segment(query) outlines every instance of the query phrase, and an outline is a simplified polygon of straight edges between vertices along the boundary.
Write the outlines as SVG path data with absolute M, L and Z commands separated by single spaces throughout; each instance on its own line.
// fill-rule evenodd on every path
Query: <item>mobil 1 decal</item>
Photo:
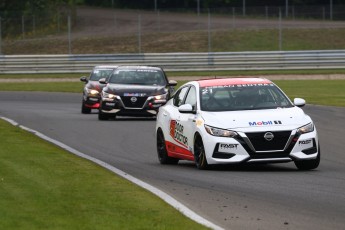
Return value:
M 184 126 L 179 123 L 175 120 L 171 120 L 170 123 L 170 136 L 176 141 L 182 145 L 186 147 L 188 146 L 188 139 L 184 134 Z

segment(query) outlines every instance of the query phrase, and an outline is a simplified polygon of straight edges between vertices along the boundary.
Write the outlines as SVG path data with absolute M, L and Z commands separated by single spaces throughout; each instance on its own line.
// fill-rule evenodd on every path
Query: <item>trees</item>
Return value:
M 35 23 L 34 18 L 44 18 L 45 20 L 44 24 L 46 25 L 55 19 L 56 14 L 59 13 L 59 9 L 62 7 L 69 9 L 73 6 L 78 3 L 83 3 L 84 0 L 14 0 L 1 0 L 0 5 L 1 31 L 1 36 L 5 37 L 10 34 L 15 35 L 20 33 L 24 34 L 24 25 L 26 20 L 30 17 L 32 28 Z

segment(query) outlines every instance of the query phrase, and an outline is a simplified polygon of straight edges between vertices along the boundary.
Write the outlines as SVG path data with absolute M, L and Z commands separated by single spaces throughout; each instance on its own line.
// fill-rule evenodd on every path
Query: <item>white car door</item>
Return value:
M 193 160 L 194 158 L 193 151 L 194 139 L 194 135 L 196 127 L 196 114 L 193 112 L 183 113 L 182 113 L 178 111 L 178 117 L 177 119 L 178 129 L 180 133 L 180 140 L 182 140 L 182 143 L 184 147 L 187 151 L 185 153 L 188 159 Z M 196 111 L 197 102 L 196 91 L 195 87 L 191 86 L 188 91 L 186 96 L 185 99 L 181 105 L 184 104 L 188 104 L 192 106 L 193 110 L 194 111 Z
M 178 107 L 182 105 L 185 101 L 186 95 L 191 87 L 187 86 L 180 89 L 175 93 L 172 104 L 166 112 L 166 118 L 169 127 L 168 132 L 166 139 L 171 143 L 167 143 L 167 148 L 170 153 L 173 152 L 174 156 L 179 158 L 186 159 L 194 159 L 189 148 L 189 144 L 188 139 L 186 135 L 187 130 L 185 129 L 183 124 L 181 123 L 181 119 L 183 120 L 186 118 L 178 111 Z

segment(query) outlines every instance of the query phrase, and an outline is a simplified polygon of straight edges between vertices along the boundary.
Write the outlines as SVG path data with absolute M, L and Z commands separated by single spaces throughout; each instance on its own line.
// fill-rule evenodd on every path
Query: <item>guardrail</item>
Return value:
M 40 73 L 88 73 L 96 65 L 144 65 L 161 66 L 167 71 L 195 71 L 218 70 L 274 70 L 278 69 L 282 70 L 293 69 L 341 69 L 345 68 L 345 50 L 325 50 L 321 51 L 295 51 L 247 52 L 225 52 L 203 53 L 154 53 L 132 54 L 101 54 L 79 55 L 4 55 L 0 56 L 0 74 L 17 74 Z

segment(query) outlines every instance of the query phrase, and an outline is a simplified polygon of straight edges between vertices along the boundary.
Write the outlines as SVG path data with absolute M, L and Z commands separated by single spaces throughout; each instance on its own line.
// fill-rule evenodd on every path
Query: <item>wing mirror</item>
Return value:
M 188 104 L 184 104 L 178 107 L 178 111 L 181 113 L 191 113 L 195 114 L 195 112 L 192 106 L 193 105 Z
M 306 101 L 304 99 L 300 98 L 295 98 L 294 101 L 294 105 L 298 107 L 303 107 L 306 103 Z
M 174 80 L 169 80 L 169 81 L 168 85 L 171 86 L 176 86 L 177 84 L 178 83 Z
M 106 78 L 101 78 L 100 80 L 99 78 L 99 83 L 102 84 L 107 84 L 107 82 Z
M 81 78 L 80 76 L 80 81 L 87 83 L 88 81 L 87 77 L 86 76 L 82 76 Z

